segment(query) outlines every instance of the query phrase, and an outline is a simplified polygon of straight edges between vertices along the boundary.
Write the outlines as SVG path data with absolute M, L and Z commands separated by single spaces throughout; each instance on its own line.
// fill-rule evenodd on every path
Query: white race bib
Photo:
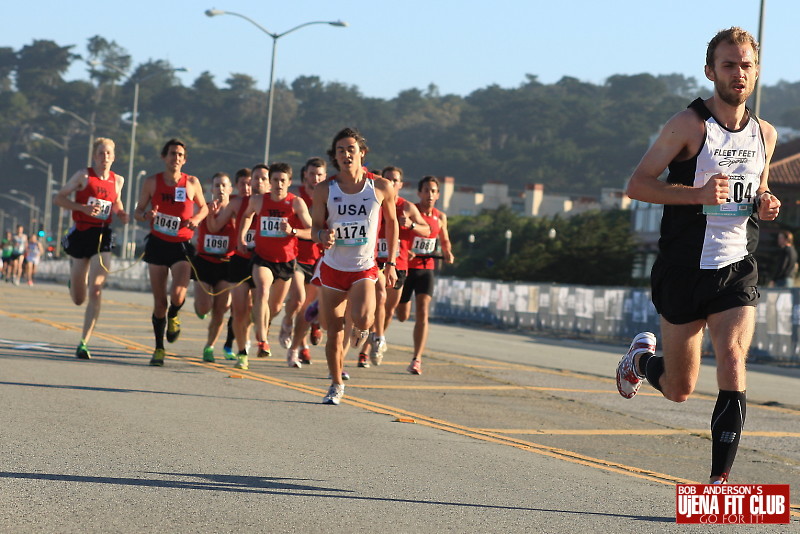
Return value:
M 181 223 L 180 217 L 173 216 L 161 213 L 156 213 L 153 223 L 153 229 L 163 234 L 173 236 L 177 236 Z
M 430 255 L 434 253 L 436 245 L 436 238 L 428 238 L 417 236 L 415 236 L 412 245 L 411 250 L 414 254 L 419 255 Z
M 756 174 L 729 174 L 729 189 L 731 198 L 727 199 L 726 203 L 719 205 L 703 205 L 703 213 L 707 215 L 726 216 L 750 216 L 753 212 L 753 205 L 757 190 L 760 184 L 760 176 Z M 719 173 L 713 172 L 705 172 L 702 177 L 696 177 L 695 182 L 695 187 L 702 187 L 710 178 Z
M 222 255 L 227 253 L 229 245 L 229 236 L 225 235 L 214 235 L 206 234 L 203 244 L 203 251 L 209 254 Z
M 245 238 L 245 242 L 247 250 L 248 249 L 253 249 L 255 246 L 254 238 L 255 236 L 255 229 L 252 228 L 247 231 Z
M 287 222 L 289 218 L 283 217 L 270 217 L 262 216 L 260 218 L 259 231 L 259 235 L 263 237 L 286 237 L 289 235 L 282 230 L 283 223 Z
M 332 229 L 334 233 L 335 242 L 335 246 L 356 247 L 366 245 L 368 241 L 367 228 L 369 220 L 360 220 L 362 221 L 344 222 L 337 222 L 333 224 Z
M 377 258 L 388 259 L 388 243 L 387 239 L 383 238 L 379 238 L 377 246 Z M 395 257 L 399 257 L 399 239 L 398 241 L 398 248 L 397 246 Z
M 175 202 L 186 202 L 187 198 L 187 192 L 185 187 L 176 187 L 175 190 L 174 198 Z
M 100 207 L 100 212 L 92 217 L 103 220 L 108 220 L 111 214 L 112 202 L 102 199 L 98 199 L 94 197 L 90 197 L 88 200 L 88 205 L 92 206 L 96 205 Z

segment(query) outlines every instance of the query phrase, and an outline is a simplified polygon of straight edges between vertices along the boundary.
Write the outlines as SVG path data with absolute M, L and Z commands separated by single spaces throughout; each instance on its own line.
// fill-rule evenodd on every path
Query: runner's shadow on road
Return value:
M 112 393 L 137 393 L 202 398 L 242 400 L 248 400 L 259 401 L 259 399 L 245 399 L 238 397 L 199 394 L 195 393 L 187 393 L 167 391 L 119 388 L 88 386 L 83 386 L 71 384 L 49 384 L 0 381 L 0 386 L 16 386 L 55 389 L 62 389 L 82 391 L 88 391 Z
M 322 482 L 317 480 L 274 477 L 210 474 L 146 472 L 147 475 L 156 475 L 162 478 L 104 477 L 58 474 L 0 472 L 0 479 L 36 480 L 147 487 L 243 493 L 342 499 L 370 502 L 429 505 L 479 509 L 553 513 L 622 518 L 658 523 L 674 523 L 674 517 L 643 516 L 561 509 L 495 505 L 476 503 L 378 497 L 358 495 L 352 490 L 327 487 L 307 482 Z

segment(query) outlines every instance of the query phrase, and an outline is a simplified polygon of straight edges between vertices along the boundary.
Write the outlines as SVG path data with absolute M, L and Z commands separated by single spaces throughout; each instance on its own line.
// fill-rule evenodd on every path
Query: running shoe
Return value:
M 293 327 L 292 323 L 282 322 L 280 331 L 279 336 L 279 342 L 282 347 L 288 349 L 291 345 L 292 341 Z
M 307 323 L 315 323 L 318 316 L 319 309 L 318 311 L 318 300 L 315 300 L 307 307 L 304 313 L 304 317 Z
M 329 389 L 328 392 L 323 399 L 321 403 L 325 404 L 338 405 L 344 393 L 344 385 L 340 384 L 332 384 Z
M 346 381 L 350 379 L 350 375 L 345 371 L 342 371 L 341 376 L 342 380 L 344 380 Z M 328 379 L 332 379 L 332 375 L 330 373 L 328 376 Z
M 248 356 L 245 350 L 237 354 L 237 362 L 234 366 L 235 368 L 243 370 L 248 370 L 249 368 Z
M 421 364 L 420 360 L 415 359 L 411 361 L 411 362 L 407 369 L 408 372 L 415 375 L 420 375 L 422 374 L 421 369 Z
M 198 318 L 202 320 L 206 319 L 208 317 L 208 313 L 204 314 L 200 314 L 200 313 L 196 311 L 197 312 L 195 312 Z
M 384 338 L 374 338 L 370 353 L 370 358 L 373 364 L 377 366 L 381 365 L 384 355 L 387 349 L 387 344 Z
M 213 347 L 211 346 L 206 346 L 203 351 L 203 361 L 212 363 L 215 362 L 214 351 Z
M 368 368 L 370 367 L 370 363 L 368 357 L 365 353 L 363 353 L 363 352 L 359 354 L 358 359 L 358 367 L 361 368 Z
M 233 350 L 232 346 L 228 346 L 227 345 L 223 346 L 223 352 L 226 360 L 234 360 L 236 359 L 236 355 Z
M 177 315 L 174 317 L 168 317 L 168 322 L 167 326 L 166 339 L 169 343 L 175 342 L 178 338 L 180 334 L 181 330 L 181 321 Z
M 271 350 L 269 344 L 266 342 L 257 342 L 258 349 L 257 358 L 267 358 L 271 357 Z
M 639 375 L 635 368 L 635 359 L 638 354 L 645 353 L 650 353 L 655 354 L 656 344 L 656 339 L 655 335 L 649 332 L 643 332 L 636 335 L 632 342 L 628 351 L 619 362 L 616 373 L 616 379 L 618 390 L 621 396 L 628 399 L 633 398 L 638 391 L 641 385 L 643 376 Z
M 298 357 L 298 349 L 289 349 L 287 353 L 287 363 L 288 367 L 293 368 L 301 368 L 302 364 Z
M 299 354 L 300 362 L 305 365 L 311 365 L 312 363 L 311 358 L 310 351 L 308 347 L 304 347 L 300 349 Z
M 155 350 L 149 363 L 150 366 L 163 366 L 165 357 L 165 349 L 155 349 Z
M 318 322 L 313 322 L 310 326 L 310 339 L 311 343 L 315 346 L 319 344 L 322 338 L 322 331 Z
M 81 359 L 85 359 L 87 360 L 92 358 L 84 341 L 80 341 L 80 342 L 76 350 L 76 358 Z
M 366 337 L 369 333 L 369 330 L 362 330 L 354 326 L 351 333 L 351 346 L 356 347 L 360 346 Z

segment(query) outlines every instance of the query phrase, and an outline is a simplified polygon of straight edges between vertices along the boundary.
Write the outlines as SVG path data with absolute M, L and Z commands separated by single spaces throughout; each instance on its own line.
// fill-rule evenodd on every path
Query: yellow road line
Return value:
M 641 435 L 645 436 L 666 435 L 702 435 L 706 436 L 710 435 L 710 430 L 706 429 L 481 429 L 490 432 L 504 434 L 512 434 L 553 435 L 585 435 L 589 436 L 598 435 Z M 746 437 L 800 437 L 800 432 L 758 431 L 747 430 Z
M 476 429 L 437 419 L 431 417 L 348 395 L 342 401 L 343 403 L 400 419 L 411 418 L 418 424 L 487 442 L 511 446 L 519 449 L 585 466 L 634 477 L 667 485 L 682 484 L 697 484 L 698 482 L 666 474 L 592 457 L 564 449 L 543 445 L 514 438 L 489 430 Z M 252 371 L 234 370 L 244 378 L 318 396 L 323 395 L 324 391 L 319 388 L 272 377 Z M 200 359 L 170 355 L 172 359 L 183 360 L 192 365 L 200 366 L 230 375 L 231 368 L 220 364 L 204 362 Z M 76 327 L 38 318 L 26 317 L 0 310 L 3 315 L 43 323 L 62 330 L 77 330 Z M 120 337 L 103 334 L 96 336 L 118 344 L 128 346 L 132 345 L 143 346 Z M 791 512 L 795 517 L 800 517 L 800 512 Z

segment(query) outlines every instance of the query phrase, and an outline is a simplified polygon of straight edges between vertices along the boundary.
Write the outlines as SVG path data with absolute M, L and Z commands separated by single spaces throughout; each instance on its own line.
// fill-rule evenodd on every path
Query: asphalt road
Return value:
M 183 330 L 163 368 L 148 367 L 152 343 L 149 294 L 106 290 L 100 322 L 90 346 L 92 361 L 73 358 L 84 310 L 71 304 L 65 287 L 45 284 L 22 288 L 3 283 L 0 293 L 0 445 L 5 454 L 0 473 L 0 531 L 5 532 L 577 532 L 679 532 L 687 529 L 675 523 L 675 482 L 706 482 L 710 463 L 709 419 L 716 396 L 713 367 L 704 365 L 696 394 L 684 404 L 669 403 L 646 386 L 633 401 L 616 394 L 613 373 L 623 347 L 542 338 L 465 326 L 433 324 L 421 377 L 406 374 L 413 323 L 394 323 L 388 334 L 390 348 L 383 366 L 358 370 L 352 353 L 346 367 L 352 376 L 340 407 L 319 404 L 328 384 L 322 347 L 312 347 L 313 365 L 290 370 L 274 338 L 272 359 L 251 359 L 250 371 L 236 371 L 230 361 L 201 362 L 206 323 L 192 314 L 190 300 L 182 313 Z M 747 423 L 731 482 L 791 484 L 794 519 L 792 525 L 729 527 L 738 532 L 791 532 L 800 525 L 800 377 L 798 369 L 752 366 L 749 374 Z

